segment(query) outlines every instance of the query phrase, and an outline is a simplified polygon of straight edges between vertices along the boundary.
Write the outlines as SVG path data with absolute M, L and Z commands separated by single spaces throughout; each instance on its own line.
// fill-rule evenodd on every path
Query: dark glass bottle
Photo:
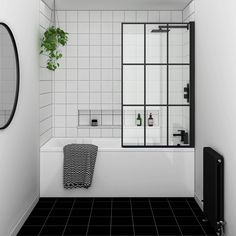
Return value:
M 154 125 L 154 121 L 152 115 L 152 113 L 150 113 L 148 120 L 148 126 L 152 127 Z
M 136 125 L 138 126 L 142 126 L 142 119 L 140 113 L 138 113 L 138 117 L 136 119 Z

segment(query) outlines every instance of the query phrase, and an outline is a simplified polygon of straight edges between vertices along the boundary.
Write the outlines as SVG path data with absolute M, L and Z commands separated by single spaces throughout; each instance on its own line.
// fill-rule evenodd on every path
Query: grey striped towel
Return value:
M 94 170 L 97 155 L 98 147 L 94 145 L 88 144 L 70 144 L 65 146 L 63 150 L 64 152 L 64 188 L 68 189 L 77 188 L 87 188 L 91 186 Z

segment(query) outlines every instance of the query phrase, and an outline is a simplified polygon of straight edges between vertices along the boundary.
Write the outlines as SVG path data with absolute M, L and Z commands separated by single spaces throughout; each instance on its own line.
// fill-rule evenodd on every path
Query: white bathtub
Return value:
M 42 147 L 40 153 L 40 193 L 41 197 L 194 197 L 194 148 L 122 148 L 120 144 L 120 139 L 110 138 L 111 139 L 97 138 L 76 139 L 66 138 L 53 138 Z M 89 143 L 97 145 L 99 148 L 92 185 L 89 189 L 81 189 L 67 190 L 63 188 L 63 146 L 70 143 Z

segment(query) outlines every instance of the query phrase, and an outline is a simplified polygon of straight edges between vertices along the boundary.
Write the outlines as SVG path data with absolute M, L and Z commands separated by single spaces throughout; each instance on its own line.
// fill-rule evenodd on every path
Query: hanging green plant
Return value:
M 67 44 L 68 38 L 68 33 L 67 33 L 61 29 L 54 26 L 52 26 L 48 28 L 44 34 L 41 44 L 41 50 L 40 54 L 45 53 L 48 55 L 47 66 L 48 69 L 52 71 L 54 71 L 60 66 L 58 62 L 58 59 L 62 58 L 63 55 L 62 54 L 59 49 L 60 46 L 64 46 Z

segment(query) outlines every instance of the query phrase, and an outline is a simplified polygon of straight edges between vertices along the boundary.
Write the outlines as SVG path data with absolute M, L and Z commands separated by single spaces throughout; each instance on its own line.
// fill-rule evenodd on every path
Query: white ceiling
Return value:
M 190 0 L 56 0 L 56 9 L 61 10 L 183 10 L 188 3 L 192 1 Z M 53 0 L 43 0 L 45 3 L 51 7 L 53 6 Z

